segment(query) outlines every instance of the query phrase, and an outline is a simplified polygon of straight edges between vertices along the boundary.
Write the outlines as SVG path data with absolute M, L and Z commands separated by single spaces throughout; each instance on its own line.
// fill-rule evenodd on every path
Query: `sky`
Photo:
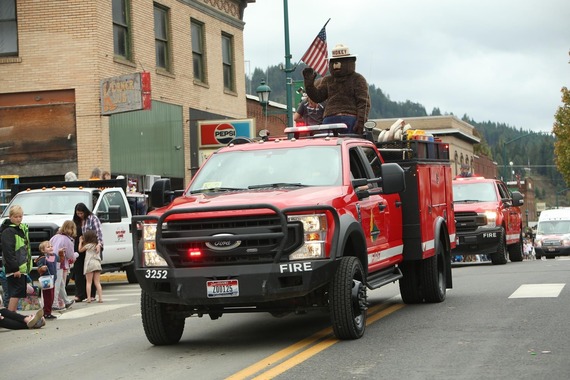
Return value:
M 285 63 L 284 2 L 287 1 L 291 61 L 293 65 L 298 62 L 325 23 L 331 18 L 326 28 L 329 53 L 336 44 L 345 44 L 357 58 L 355 69 L 393 101 L 403 102 L 407 100 L 422 104 L 429 115 L 434 107 L 438 107 L 442 114 L 452 113 L 460 118 L 465 114 L 477 122 L 488 121 L 507 124 L 518 129 L 540 132 L 551 132 L 555 113 L 562 104 L 560 91 L 563 86 L 570 87 L 570 0 L 384 0 L 257 0 L 245 9 L 244 48 L 246 76 L 256 69 Z

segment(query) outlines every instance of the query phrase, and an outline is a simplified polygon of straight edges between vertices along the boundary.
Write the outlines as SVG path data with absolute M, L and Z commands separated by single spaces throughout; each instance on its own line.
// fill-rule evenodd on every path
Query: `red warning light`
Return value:
M 198 249 L 194 248 L 192 248 L 187 251 L 187 257 L 190 259 L 196 259 L 201 257 L 202 256 L 202 252 Z

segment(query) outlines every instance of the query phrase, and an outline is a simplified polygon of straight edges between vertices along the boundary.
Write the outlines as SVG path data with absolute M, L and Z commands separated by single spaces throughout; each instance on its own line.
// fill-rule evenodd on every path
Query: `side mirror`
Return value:
M 116 205 L 110 205 L 108 211 L 104 212 L 105 211 L 101 211 L 97 212 L 97 217 L 100 219 L 101 223 L 116 223 L 121 221 L 121 213 L 120 206 Z
M 405 191 L 405 175 L 404 171 L 402 167 L 396 163 L 383 163 L 382 166 L 382 184 L 383 192 L 387 194 L 391 194 L 398 193 Z
M 151 206 L 154 208 L 162 207 L 170 203 L 172 199 L 173 193 L 171 189 L 171 184 L 169 179 L 158 179 L 153 185 L 151 189 L 151 196 L 150 194 Z
M 513 192 L 512 193 L 512 206 L 522 206 L 524 203 L 524 197 L 519 191 L 515 191 Z
M 121 211 L 120 206 L 116 205 L 113 205 L 109 206 L 109 212 L 108 210 L 109 216 L 109 222 L 112 223 L 116 223 L 121 221 Z

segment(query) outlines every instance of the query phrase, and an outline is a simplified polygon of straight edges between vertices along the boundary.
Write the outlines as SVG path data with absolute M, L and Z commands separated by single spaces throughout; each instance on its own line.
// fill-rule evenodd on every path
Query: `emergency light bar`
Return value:
M 289 127 L 285 128 L 284 133 L 305 133 L 309 132 L 328 131 L 339 131 L 348 129 L 347 125 L 343 123 L 336 123 L 332 124 L 326 124 L 306 126 L 293 127 Z

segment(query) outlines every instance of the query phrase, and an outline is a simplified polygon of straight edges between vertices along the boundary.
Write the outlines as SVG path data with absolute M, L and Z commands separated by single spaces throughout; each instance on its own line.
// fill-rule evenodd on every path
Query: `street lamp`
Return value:
M 266 83 L 264 79 L 262 79 L 260 84 L 256 89 L 256 94 L 257 92 L 259 98 L 259 102 L 261 105 L 265 114 L 267 107 L 269 103 L 269 97 L 271 90 L 271 89 Z
M 524 137 L 532 135 L 529 133 L 517 137 L 513 139 L 506 142 L 503 142 L 502 146 L 503 154 L 503 181 L 507 182 L 507 170 L 506 151 L 506 145 L 507 145 Z

